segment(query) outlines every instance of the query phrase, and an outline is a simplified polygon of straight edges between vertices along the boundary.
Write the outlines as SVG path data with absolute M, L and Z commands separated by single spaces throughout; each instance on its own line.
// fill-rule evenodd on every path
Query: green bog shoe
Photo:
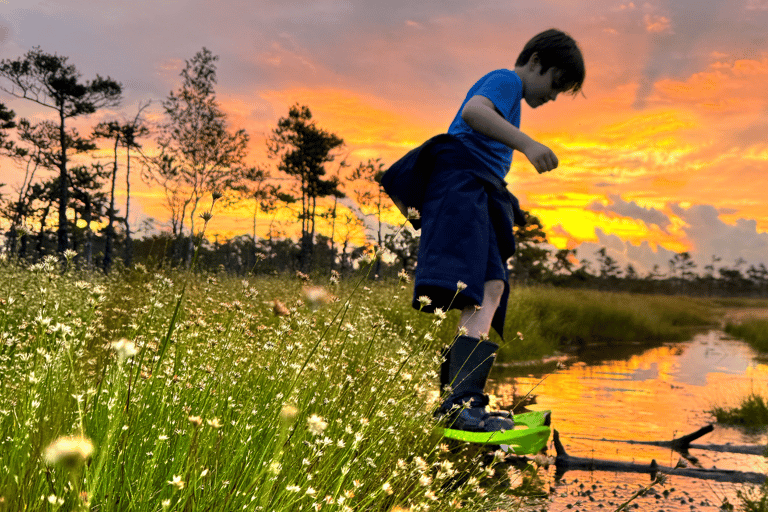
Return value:
M 551 431 L 550 424 L 551 415 L 550 411 L 534 411 L 513 415 L 515 428 L 511 430 L 490 432 L 475 432 L 446 428 L 442 429 L 444 437 L 451 439 L 472 443 L 490 445 L 499 445 L 518 455 L 537 453 L 546 446 Z

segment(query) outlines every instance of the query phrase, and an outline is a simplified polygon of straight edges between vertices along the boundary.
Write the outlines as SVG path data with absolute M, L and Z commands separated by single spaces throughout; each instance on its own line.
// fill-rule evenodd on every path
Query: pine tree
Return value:
M 338 158 L 337 150 L 345 144 L 341 138 L 318 127 L 313 120 L 309 107 L 296 105 L 290 107 L 288 117 L 281 118 L 267 142 L 270 158 L 279 159 L 278 170 L 292 177 L 296 182 L 301 202 L 301 210 L 298 216 L 301 223 L 301 240 L 300 263 L 303 270 L 307 271 L 312 269 L 312 256 L 316 229 L 315 222 L 317 214 L 317 199 L 334 195 L 339 197 L 343 195 L 339 189 L 339 180 L 334 176 L 329 179 L 324 178 L 327 172 L 325 166 Z M 344 165 L 343 159 L 340 165 Z
M 67 57 L 45 53 L 37 46 L 24 56 L 15 60 L 3 59 L 0 63 L 0 78 L 5 79 L 0 88 L 15 97 L 25 99 L 55 111 L 58 118 L 52 125 L 55 129 L 57 145 L 53 157 L 53 163 L 59 172 L 58 209 L 58 237 L 57 250 L 61 255 L 69 246 L 67 212 L 71 184 L 68 167 L 71 154 L 88 150 L 88 141 L 80 136 L 76 130 L 66 128 L 70 119 L 94 113 L 99 109 L 118 105 L 121 99 L 122 85 L 108 77 L 104 78 L 98 75 L 93 80 L 83 81 L 75 66 L 68 63 Z

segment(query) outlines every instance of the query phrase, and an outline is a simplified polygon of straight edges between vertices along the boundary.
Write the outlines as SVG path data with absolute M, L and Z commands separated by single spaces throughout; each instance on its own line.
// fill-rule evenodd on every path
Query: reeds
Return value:
M 732 336 L 742 339 L 759 352 L 768 353 L 768 320 L 762 319 L 746 319 L 738 323 L 728 323 L 725 327 L 725 331 Z
M 520 332 L 522 337 L 502 346 L 499 356 L 502 360 L 516 360 L 535 359 L 561 349 L 594 342 L 612 343 L 662 341 L 672 341 L 682 339 L 690 334 L 691 329 L 714 323 L 714 309 L 706 301 L 680 296 L 660 296 L 540 287 L 526 288 L 513 288 L 510 295 L 506 326 L 506 332 Z
M 734 407 L 722 406 L 716 406 L 710 411 L 715 417 L 718 423 L 734 425 L 738 425 L 751 428 L 762 428 L 768 426 L 768 400 L 760 394 L 754 391 L 742 398 L 740 404 Z
M 476 458 L 453 455 L 445 449 L 432 417 L 440 333 L 445 327 L 439 318 L 405 311 L 402 322 L 390 320 L 409 300 L 397 284 L 374 292 L 363 278 L 350 283 L 322 282 L 324 301 L 316 301 L 318 288 L 308 294 L 304 277 L 244 279 L 184 272 L 153 273 L 141 267 L 108 277 L 66 272 L 52 259 L 30 270 L 0 261 L 0 510 L 136 510 L 366 511 L 492 509 L 498 499 L 493 480 Z M 286 307 L 278 314 L 274 309 L 276 298 Z

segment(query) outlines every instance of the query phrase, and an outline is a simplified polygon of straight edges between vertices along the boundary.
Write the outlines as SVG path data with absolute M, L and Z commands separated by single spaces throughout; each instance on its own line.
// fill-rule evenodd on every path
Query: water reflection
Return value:
M 645 463 L 655 458 L 659 464 L 674 466 L 680 455 L 663 448 L 615 442 L 620 440 L 665 441 L 692 432 L 715 420 L 707 411 L 715 405 L 735 405 L 752 390 L 768 395 L 768 365 L 758 361 L 754 352 L 745 343 L 727 338 L 721 331 L 698 335 L 687 343 L 668 344 L 643 350 L 636 346 L 622 348 L 623 353 L 616 355 L 603 346 L 579 355 L 579 359 L 550 374 L 536 373 L 521 375 L 520 369 L 509 368 L 495 372 L 497 386 L 495 392 L 507 402 L 511 396 L 522 396 L 532 390 L 537 399 L 531 408 L 553 410 L 553 427 L 559 431 L 564 445 L 571 455 Z M 767 472 L 768 466 L 763 457 L 719 453 L 697 450 L 695 454 L 703 467 Z M 697 442 L 704 444 L 767 444 L 768 435 L 717 425 L 714 431 Z M 589 474 L 585 478 L 625 485 L 647 483 L 647 475 L 625 474 Z M 713 484 L 680 477 L 673 485 L 695 495 L 700 492 L 712 498 Z M 734 486 L 729 485 L 721 492 L 734 496 Z M 561 505 L 572 503 L 566 498 L 552 498 Z

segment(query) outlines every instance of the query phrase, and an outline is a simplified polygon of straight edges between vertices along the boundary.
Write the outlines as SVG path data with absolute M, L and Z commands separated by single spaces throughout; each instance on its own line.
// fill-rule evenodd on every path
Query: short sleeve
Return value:
M 509 119 L 514 111 L 518 108 L 520 100 L 522 96 L 522 83 L 515 74 L 500 70 L 496 72 L 489 73 L 475 91 L 473 91 L 475 95 L 480 95 L 490 99 L 497 109 L 505 118 Z

